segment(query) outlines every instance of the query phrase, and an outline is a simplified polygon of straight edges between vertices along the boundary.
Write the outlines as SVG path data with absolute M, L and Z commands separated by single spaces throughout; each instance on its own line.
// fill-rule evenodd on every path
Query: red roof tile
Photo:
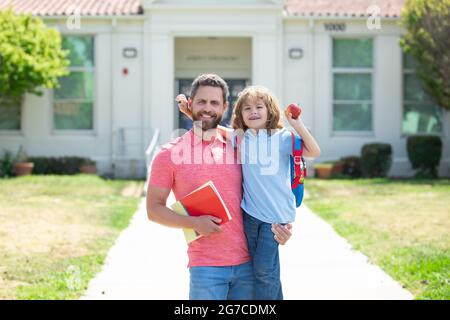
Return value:
M 12 7 L 16 12 L 25 13 L 30 13 L 37 16 L 55 16 L 76 14 L 77 12 L 81 15 L 101 16 L 106 15 L 133 15 L 142 14 L 143 11 L 140 0 L 0 0 L 0 10 Z
M 285 0 L 284 8 L 288 16 L 311 16 L 318 17 L 322 16 L 343 17 L 366 17 L 376 12 L 367 10 L 374 5 L 378 6 L 381 17 L 386 17 L 395 18 L 400 16 L 402 6 L 405 0 Z
M 82 15 L 100 16 L 107 15 L 135 15 L 143 13 L 142 0 L 0 0 L 0 10 L 10 6 L 17 12 L 29 13 L 39 16 L 51 16 L 70 15 L 78 12 Z M 366 10 L 372 5 L 379 5 L 381 17 L 399 17 L 401 8 L 405 0 L 284 0 L 284 9 L 288 16 L 322 16 L 363 17 L 371 15 Z M 223 0 L 218 0 L 219 3 Z

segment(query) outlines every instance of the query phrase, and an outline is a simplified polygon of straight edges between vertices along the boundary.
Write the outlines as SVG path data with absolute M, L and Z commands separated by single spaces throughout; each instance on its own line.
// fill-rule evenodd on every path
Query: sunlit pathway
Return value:
M 365 256 L 353 250 L 346 240 L 336 234 L 329 225 L 310 211 L 305 205 L 298 210 L 297 221 L 294 225 L 294 234 L 286 246 L 281 246 L 282 279 L 285 299 L 413 299 L 412 295 L 393 280 L 378 267 L 370 264 Z M 188 299 L 189 277 L 187 266 L 187 248 L 181 230 L 163 227 L 149 221 L 145 211 L 145 199 L 143 199 L 139 208 L 128 228 L 120 236 L 110 251 L 102 271 L 91 282 L 83 299 Z M 168 204 L 175 201 L 171 193 Z
M 83 299 L 187 299 L 189 290 L 189 275 L 187 267 L 187 247 L 181 230 L 163 227 L 148 220 L 145 208 L 145 199 L 143 199 L 138 210 L 127 229 L 122 233 L 110 251 L 102 271 L 91 282 Z M 168 204 L 174 202 L 173 194 L 171 193 Z

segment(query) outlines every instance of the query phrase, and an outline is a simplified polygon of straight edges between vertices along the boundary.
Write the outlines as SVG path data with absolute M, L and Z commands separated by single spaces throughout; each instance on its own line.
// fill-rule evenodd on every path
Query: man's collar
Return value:
M 192 147 L 193 146 L 202 143 L 203 138 L 198 136 L 194 133 L 194 129 L 190 129 L 189 134 L 190 132 L 190 137 Z M 216 141 L 226 144 L 226 139 L 221 135 L 217 129 L 216 130 L 216 135 L 211 137 L 211 140 L 205 140 L 205 142 L 209 142 L 211 144 L 215 143 Z M 203 131 L 199 130 L 199 134 L 201 132 L 202 136 L 204 134 Z

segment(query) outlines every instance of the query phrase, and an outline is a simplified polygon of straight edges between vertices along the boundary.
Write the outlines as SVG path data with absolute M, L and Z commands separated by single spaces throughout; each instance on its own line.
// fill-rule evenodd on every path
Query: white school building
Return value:
M 15 152 L 21 144 L 30 156 L 75 156 L 88 157 L 96 161 L 99 173 L 111 177 L 146 177 L 146 149 L 169 141 L 175 129 L 188 127 L 189 123 L 180 116 L 174 98 L 180 92 L 188 93 L 192 80 L 201 73 L 217 73 L 229 83 L 232 103 L 238 92 L 250 84 L 265 85 L 274 92 L 283 106 L 295 101 L 303 107 L 302 119 L 320 144 L 322 154 L 315 162 L 336 160 L 344 156 L 359 155 L 363 144 L 375 142 L 390 143 L 393 148 L 393 163 L 389 176 L 413 176 L 406 149 L 406 137 L 417 133 L 441 135 L 444 147 L 439 172 L 441 176 L 450 176 L 450 113 L 434 105 L 421 88 L 412 62 L 402 54 L 399 39 L 405 31 L 399 24 L 402 0 L 105 0 L 0 0 L 0 10 L 10 6 L 17 12 L 26 12 L 42 18 L 48 26 L 56 28 L 62 33 L 64 49 L 70 49 L 71 75 L 60 80 L 61 88 L 54 90 L 45 90 L 43 96 L 27 95 L 16 112 L 7 112 L 0 106 L 0 147 Z M 224 122 L 230 119 L 227 113 Z

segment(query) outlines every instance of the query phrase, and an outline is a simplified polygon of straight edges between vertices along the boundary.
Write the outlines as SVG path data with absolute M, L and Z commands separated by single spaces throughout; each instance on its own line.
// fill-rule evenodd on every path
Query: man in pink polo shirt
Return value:
M 163 146 L 153 160 L 147 192 L 147 212 L 150 220 L 169 227 L 184 228 L 192 228 L 204 236 L 190 244 L 188 249 L 190 278 L 190 299 L 252 299 L 254 287 L 253 273 L 243 226 L 242 213 L 240 206 L 242 198 L 242 178 L 241 167 L 237 160 L 237 153 L 216 129 L 227 108 L 228 88 L 224 80 L 217 75 L 205 74 L 196 78 L 192 85 L 191 94 L 194 125 L 192 129 L 180 137 Z M 232 220 L 221 226 L 217 224 L 219 220 L 213 216 L 191 217 L 178 215 L 166 206 L 166 201 L 172 189 L 177 200 L 181 198 L 209 180 L 215 184 L 231 214 Z M 277 227 L 275 233 L 279 242 L 283 243 L 290 237 L 290 233 L 281 227 Z

